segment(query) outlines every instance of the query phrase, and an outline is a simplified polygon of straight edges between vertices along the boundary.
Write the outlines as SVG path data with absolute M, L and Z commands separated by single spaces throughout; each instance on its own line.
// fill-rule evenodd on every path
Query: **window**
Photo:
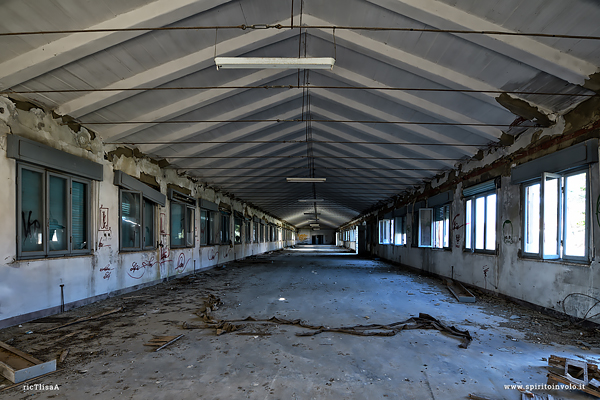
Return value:
M 19 258 L 47 257 L 86 254 L 90 253 L 90 181 L 40 168 L 19 163 L 18 172 L 18 254 Z
M 195 213 L 196 203 L 195 199 L 186 195 L 170 189 L 169 193 L 170 203 L 170 242 L 172 248 L 194 247 L 195 233 Z
M 209 232 L 208 227 L 208 211 L 203 209 L 201 209 L 200 214 L 200 245 L 206 246 L 208 243 Z
M 418 210 L 419 220 L 419 224 L 418 247 L 433 247 L 433 239 L 432 235 L 433 231 L 432 227 L 433 221 L 433 209 L 429 208 L 423 208 Z
M 239 215 L 235 215 L 234 220 L 234 243 L 238 244 L 242 243 L 242 236 L 243 220 Z
M 222 211 L 221 214 L 221 222 L 219 238 L 221 244 L 230 244 L 231 239 L 230 238 L 230 214 Z
M 251 243 L 252 233 L 251 225 L 251 221 L 250 220 L 246 220 L 245 223 L 245 242 L 247 243 Z
M 433 212 L 433 247 L 438 248 L 450 248 L 450 205 L 448 204 L 438 207 L 434 207 Z
M 122 251 L 137 251 L 155 248 L 155 204 L 144 197 L 141 192 L 121 189 L 120 194 L 120 223 L 120 247 Z
M 253 231 L 252 238 L 252 242 L 255 243 L 257 242 L 258 238 L 258 233 L 259 235 L 258 228 L 258 224 L 255 220 L 252 225 Z
M 488 193 L 476 195 L 470 198 L 466 201 L 465 219 L 465 249 L 477 252 L 494 252 L 496 249 L 496 226 L 497 204 L 497 195 L 494 193 Z
M 588 240 L 587 227 L 587 172 L 579 171 L 567 174 L 557 174 L 543 173 L 540 180 L 523 186 L 524 209 L 523 216 L 523 255 L 547 259 L 587 260 L 587 244 Z
M 221 216 L 220 212 L 216 211 L 209 211 L 208 214 L 208 244 L 212 245 L 221 244 Z
M 407 244 L 406 239 L 406 220 L 407 220 L 406 216 L 401 216 L 403 217 L 396 217 L 394 221 L 395 231 L 394 244 L 397 245 L 405 245 Z
M 379 244 L 392 244 L 393 242 L 394 221 L 389 219 L 379 220 Z

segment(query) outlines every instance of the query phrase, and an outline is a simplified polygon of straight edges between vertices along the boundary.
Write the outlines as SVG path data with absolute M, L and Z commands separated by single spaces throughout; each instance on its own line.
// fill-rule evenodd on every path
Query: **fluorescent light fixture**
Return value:
M 299 177 L 297 178 L 286 178 L 287 182 L 304 183 L 310 183 L 325 182 L 327 178 L 317 178 L 303 177 Z
M 293 58 L 271 57 L 215 57 L 214 59 L 217 70 L 222 69 L 326 69 L 331 70 L 335 63 L 335 59 L 330 57 L 314 58 Z
M 321 213 L 315 212 L 307 212 L 309 213 L 304 213 L 304 215 L 321 215 Z
M 322 202 L 325 200 L 323 199 L 300 199 L 297 201 L 302 202 Z
M 314 224 L 308 224 L 312 227 L 318 227 L 321 225 L 317 223 Z

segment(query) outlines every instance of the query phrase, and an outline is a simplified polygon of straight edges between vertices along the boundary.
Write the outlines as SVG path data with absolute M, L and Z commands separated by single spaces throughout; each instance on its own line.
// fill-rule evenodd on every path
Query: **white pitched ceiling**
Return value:
M 0 40 L 0 90 L 13 91 L 62 115 L 69 115 L 96 132 L 107 143 L 127 143 L 158 159 L 163 157 L 174 167 L 298 226 L 306 226 L 314 207 L 297 199 L 324 198 L 317 206 L 322 226 L 337 227 L 366 209 L 432 177 L 498 140 L 517 117 L 495 100 L 504 91 L 549 114 L 562 114 L 594 94 L 586 88 L 600 65 L 600 41 L 597 37 L 600 6 L 591 1 L 527 0 L 287 0 L 180 0 L 130 1 L 14 0 L 0 3 L 0 33 L 19 33 Z M 257 70 L 215 70 L 214 55 L 225 56 L 301 57 L 307 56 L 336 57 L 333 71 Z M 294 176 L 327 177 L 326 184 L 289 184 L 284 178 Z

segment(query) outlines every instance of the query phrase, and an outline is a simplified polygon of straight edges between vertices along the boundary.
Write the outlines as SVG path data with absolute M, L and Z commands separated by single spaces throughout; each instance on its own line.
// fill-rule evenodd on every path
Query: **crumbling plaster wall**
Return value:
M 0 95 L 0 179 L 3 185 L 0 195 L 3 228 L 0 232 L 0 327 L 12 325 L 33 318 L 57 312 L 61 305 L 61 285 L 63 285 L 66 308 L 87 303 L 107 296 L 112 293 L 132 290 L 137 287 L 155 284 L 165 279 L 194 272 L 238 259 L 291 245 L 295 241 L 281 241 L 262 243 L 245 243 L 245 233 L 243 229 L 242 244 L 232 245 L 200 246 L 200 208 L 196 208 L 195 233 L 196 241 L 193 248 L 171 249 L 169 245 L 169 199 L 165 207 L 158 206 L 155 230 L 159 245 L 156 250 L 125 252 L 119 251 L 119 188 L 113 184 L 115 171 L 120 170 L 137 178 L 143 176 L 154 178 L 162 193 L 166 193 L 169 184 L 189 192 L 190 196 L 228 205 L 236 211 L 261 218 L 281 226 L 282 222 L 247 204 L 230 198 L 168 168 L 161 168 L 157 162 L 136 152 L 105 146 L 97 136 L 80 126 L 76 132 L 57 117 L 31 105 L 20 105 Z M 18 260 L 15 240 L 17 227 L 16 204 L 16 161 L 7 157 L 6 140 L 8 134 L 15 134 L 98 163 L 103 165 L 104 178 L 102 182 L 92 182 L 91 195 L 92 251 L 91 255 L 24 260 Z M 100 225 L 101 216 L 107 216 L 107 224 Z M 233 230 L 233 215 L 230 228 Z
M 552 310 L 580 318 L 594 315 L 600 311 L 597 306 L 589 312 L 596 300 L 582 296 L 567 296 L 574 293 L 580 293 L 600 299 L 600 289 L 598 282 L 599 269 L 596 249 L 600 248 L 600 221 L 597 217 L 597 203 L 600 199 L 600 173 L 598 163 L 589 165 L 589 210 L 587 223 L 590 228 L 590 263 L 580 263 L 533 259 L 521 257 L 522 221 L 521 186 L 511 184 L 510 171 L 515 166 L 565 148 L 587 139 L 600 137 L 599 110 L 600 101 L 595 98 L 580 106 L 548 128 L 529 128 L 516 137 L 514 143 L 482 152 L 472 159 L 457 166 L 456 170 L 448 172 L 425 187 L 421 187 L 385 207 L 372 210 L 348 225 L 354 225 L 366 220 L 375 229 L 371 254 L 445 277 L 450 277 L 468 284 Z M 418 227 L 412 227 L 412 214 L 407 215 L 408 246 L 377 245 L 377 215 L 447 190 L 455 190 L 451 210 L 451 248 L 445 250 L 414 247 L 410 246 L 412 235 L 418 231 Z M 465 204 L 462 194 L 463 185 L 470 185 L 492 179 L 501 176 L 501 187 L 497 191 L 498 210 L 497 219 L 497 255 L 464 252 L 464 214 Z M 594 317 L 592 321 L 600 323 L 600 318 Z

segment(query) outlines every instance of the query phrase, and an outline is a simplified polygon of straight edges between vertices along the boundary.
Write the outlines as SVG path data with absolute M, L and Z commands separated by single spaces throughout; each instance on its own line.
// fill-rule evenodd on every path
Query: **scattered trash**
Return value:
M 577 385 L 582 391 L 600 398 L 600 373 L 596 364 L 591 364 L 584 361 L 560 357 L 555 355 L 551 355 L 548 361 L 549 368 L 548 379 L 548 383 L 559 383 Z
M 474 295 L 459 282 L 455 282 L 447 278 L 446 283 L 448 289 L 456 299 L 460 302 L 475 302 L 476 298 Z
M 52 360 L 47 362 L 43 362 L 26 353 L 23 352 L 3 342 L 0 342 L 0 373 L 9 380 L 14 383 L 19 383 L 56 370 L 56 360 Z
M 155 337 L 149 341 L 150 342 L 144 344 L 144 346 L 159 346 L 158 348 L 153 351 L 158 351 L 167 346 L 173 343 L 178 340 L 184 336 L 182 333 L 181 335 L 177 336 L 159 336 Z
M 46 333 L 49 332 L 79 323 L 97 319 L 120 311 L 124 308 L 123 307 L 119 307 L 114 309 L 102 312 L 101 313 L 90 316 L 84 317 L 78 319 L 59 326 L 42 331 L 42 333 Z
M 205 327 L 189 325 L 186 321 L 182 325 L 184 329 L 201 329 L 209 328 L 216 329 L 216 334 L 221 335 L 230 332 L 238 331 L 246 328 L 248 324 L 253 322 L 282 325 L 293 325 L 312 330 L 312 332 L 296 333 L 297 336 L 313 336 L 325 332 L 333 332 L 344 333 L 361 336 L 393 336 L 403 330 L 412 329 L 436 329 L 451 336 L 462 339 L 462 343 L 458 347 L 466 349 L 472 340 L 470 333 L 466 330 L 463 331 L 453 326 L 448 326 L 430 315 L 421 312 L 418 317 L 413 317 L 403 321 L 385 325 L 378 324 L 347 326 L 332 328 L 324 326 L 314 326 L 300 320 L 301 319 L 290 320 L 274 317 L 267 319 L 258 319 L 250 316 L 242 320 L 223 320 L 213 319 L 209 311 L 211 306 L 222 305 L 220 299 L 210 294 L 204 305 L 205 312 L 198 311 L 197 313 L 207 324 Z M 250 332 L 251 335 L 268 334 L 264 333 Z M 245 332 L 239 332 L 236 334 L 250 334 Z M 236 325 L 235 322 L 244 323 Z M 365 319 L 370 319 L 366 315 Z
M 58 362 L 62 364 L 64 362 L 68 355 L 70 351 L 69 349 L 66 349 L 62 351 L 58 359 Z
M 27 331 L 26 330 L 25 334 L 33 334 L 33 331 L 31 330 Z
M 474 400 L 495 400 L 495 399 L 485 396 L 474 394 L 469 394 L 468 398 Z

